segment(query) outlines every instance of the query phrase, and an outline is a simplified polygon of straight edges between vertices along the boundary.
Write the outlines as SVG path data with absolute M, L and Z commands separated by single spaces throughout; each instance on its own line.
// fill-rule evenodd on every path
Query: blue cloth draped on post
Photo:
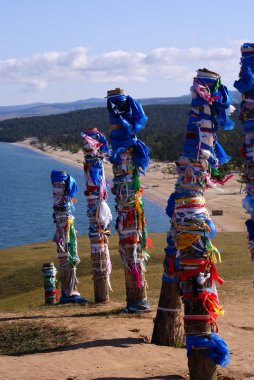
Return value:
M 102 163 L 101 161 L 97 161 L 95 164 L 91 165 L 89 173 L 91 178 L 94 185 L 98 186 L 100 185 L 103 174 L 103 170 Z
M 121 162 L 121 154 L 128 148 L 132 147 L 133 149 L 132 156 L 135 167 L 140 168 L 144 171 L 146 170 L 149 164 L 149 148 L 139 139 L 134 135 L 144 128 L 148 118 L 146 116 L 140 103 L 131 97 L 124 95 L 116 95 L 108 97 L 107 106 L 109 113 L 109 120 L 111 125 L 119 125 L 123 128 L 112 130 L 110 134 L 110 140 L 112 151 L 109 161 L 114 164 L 117 164 Z
M 216 228 L 212 220 L 210 219 L 206 219 L 206 223 L 209 227 L 210 228 L 209 237 L 211 239 L 213 239 L 217 232 Z
M 108 98 L 107 107 L 109 112 L 109 116 L 110 124 L 118 124 L 129 131 L 129 133 L 134 134 L 138 133 L 140 130 L 144 128 L 146 123 L 148 119 L 143 110 L 141 104 L 130 96 L 122 95 L 116 95 Z
M 211 114 L 210 118 L 214 125 L 216 129 L 220 126 L 225 130 L 232 130 L 234 127 L 234 122 L 228 117 L 227 110 L 231 103 L 231 99 L 228 93 L 227 87 L 221 84 L 217 91 L 211 93 L 212 97 L 219 97 L 215 99 L 211 105 Z M 207 104 L 206 100 L 200 97 L 192 100 L 191 104 L 193 107 L 200 106 Z M 204 118 L 202 114 L 199 114 L 199 119 Z M 205 119 L 209 120 L 209 114 Z
M 231 159 L 231 157 L 227 155 L 227 154 L 222 146 L 216 140 L 214 151 L 215 149 L 215 152 L 216 156 L 219 161 L 219 165 L 222 165 L 230 161 Z
M 252 194 L 247 194 L 243 200 L 242 201 L 243 208 L 245 208 L 247 213 L 253 213 L 254 211 L 254 199 Z
M 252 241 L 250 240 L 254 240 L 254 220 L 250 219 L 249 219 L 245 222 L 248 232 L 249 236 L 249 240 Z
M 75 179 L 73 177 L 66 173 L 61 171 L 52 170 L 51 175 L 51 180 L 52 184 L 56 182 L 66 182 L 67 186 L 67 193 L 68 197 L 73 198 L 74 198 L 76 193 L 77 193 L 78 189 Z
M 204 351 L 205 356 L 213 359 L 215 363 L 223 367 L 225 367 L 230 363 L 231 359 L 229 349 L 225 341 L 215 333 L 213 331 L 209 337 L 205 337 L 189 335 L 186 337 L 187 353 L 188 357 L 193 348 L 204 348 L 208 349 Z
M 90 130 L 86 130 L 85 133 L 87 135 L 90 137 L 91 137 L 103 144 L 100 148 L 100 150 L 104 153 L 109 153 L 109 149 L 107 140 L 105 136 L 100 132 L 96 129 L 92 129 Z M 82 136 L 82 133 L 81 134 Z
M 172 218 L 175 207 L 175 193 L 171 193 L 171 194 L 167 202 L 166 213 L 169 217 L 171 220 Z
M 234 82 L 234 86 L 239 92 L 243 94 L 248 93 L 248 96 L 254 96 L 254 53 L 253 55 L 254 44 L 252 43 L 244 43 L 241 47 L 241 52 L 242 56 L 241 61 L 241 70 L 239 76 L 239 80 L 238 80 Z
M 219 125 L 220 126 L 225 130 L 232 130 L 234 127 L 234 123 L 229 117 L 227 111 L 231 103 L 231 101 L 230 96 L 229 96 L 227 87 L 223 85 L 221 85 L 218 90 L 214 93 L 213 92 L 213 96 L 219 96 L 219 98 L 214 101 L 212 105 L 212 114 L 213 120 L 215 125 Z
M 233 121 L 229 118 L 227 110 L 231 104 L 231 100 L 226 86 L 220 84 L 219 88 L 213 91 L 211 82 L 215 84 L 217 82 L 210 79 L 202 78 L 202 84 L 207 86 L 207 87 L 211 93 L 212 100 L 210 103 L 200 96 L 192 99 L 191 105 L 194 107 L 208 105 L 210 106 L 211 115 L 202 112 L 198 113 L 193 109 L 190 110 L 189 115 L 189 121 L 187 127 L 185 139 L 182 152 L 183 156 L 195 160 L 199 159 L 200 151 L 205 150 L 209 164 L 216 167 L 228 162 L 231 158 L 218 142 L 215 132 L 220 126 L 225 130 L 229 130 L 233 129 L 234 125 Z M 206 127 L 202 127 L 202 132 L 213 133 L 214 139 L 215 140 L 213 145 L 208 145 L 200 138 L 200 124 L 205 121 L 211 121 L 211 128 Z

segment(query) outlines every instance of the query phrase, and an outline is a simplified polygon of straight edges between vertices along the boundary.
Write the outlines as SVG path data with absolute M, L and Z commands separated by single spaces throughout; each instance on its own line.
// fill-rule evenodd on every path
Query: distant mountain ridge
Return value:
M 65 113 L 73 111 L 82 110 L 92 108 L 100 108 L 106 106 L 106 99 L 96 98 L 91 98 L 84 100 L 78 100 L 73 102 L 55 103 L 44 103 L 40 102 L 22 105 L 6 106 L 0 106 L 0 120 L 23 117 L 42 116 Z M 190 95 L 184 95 L 177 97 L 160 97 L 139 99 L 143 105 L 152 105 L 189 104 L 191 100 Z M 241 95 L 236 91 L 230 91 L 230 95 L 232 99 L 232 102 L 237 104 L 241 102 Z

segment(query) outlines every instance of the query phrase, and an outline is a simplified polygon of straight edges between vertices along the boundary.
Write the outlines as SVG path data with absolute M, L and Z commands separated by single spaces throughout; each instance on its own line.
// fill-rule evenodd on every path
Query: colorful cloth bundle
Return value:
M 240 118 L 243 127 L 244 135 L 244 140 L 241 151 L 243 159 L 245 157 L 245 172 L 242 179 L 246 184 L 245 190 L 246 195 L 242 202 L 244 208 L 249 215 L 250 213 L 250 218 L 246 222 L 247 229 L 249 234 L 249 247 L 251 255 L 251 260 L 254 261 L 254 43 L 244 43 L 241 47 L 241 67 L 239 75 L 239 80 L 235 81 L 234 86 L 242 95 Z
M 212 245 L 211 239 L 216 233 L 216 229 L 205 206 L 204 192 L 206 188 L 213 186 L 215 182 L 221 183 L 220 165 L 228 161 L 229 157 L 218 142 L 216 132 L 220 126 L 226 130 L 233 129 L 233 124 L 229 117 L 231 110 L 227 88 L 222 85 L 219 75 L 206 69 L 197 70 L 197 75 L 191 88 L 192 101 L 182 155 L 176 164 L 177 165 L 178 179 L 175 186 L 175 192 L 170 196 L 166 210 L 170 220 L 170 229 L 167 239 L 168 245 L 165 252 L 163 281 L 177 281 L 176 272 L 180 270 L 180 283 L 181 293 L 185 308 L 185 331 L 188 342 L 202 335 L 199 346 L 205 347 L 205 340 L 212 340 L 211 326 L 217 326 L 215 321 L 218 315 L 223 315 L 224 311 L 219 302 L 216 287 L 216 282 L 222 285 L 223 281 L 219 276 L 215 264 L 221 258 L 217 248 Z M 209 344 L 209 356 L 215 358 L 216 345 Z M 188 353 L 193 347 L 188 346 Z M 221 364 L 220 360 L 214 362 Z M 212 173 L 216 174 L 211 178 Z
M 91 253 L 93 269 L 93 276 L 94 282 L 106 277 L 107 285 L 111 291 L 110 277 L 112 266 L 109 253 L 108 244 L 108 235 L 110 235 L 110 229 L 109 224 L 112 219 L 112 215 L 109 207 L 106 201 L 108 197 L 107 188 L 104 172 L 103 161 L 109 152 L 107 141 L 104 135 L 96 129 L 90 129 L 81 134 L 84 144 L 83 150 L 84 152 L 84 171 L 86 184 L 85 195 L 87 198 L 87 215 L 89 219 L 89 235 L 91 243 Z
M 60 295 L 59 296 L 58 284 L 56 276 L 57 275 L 57 271 L 54 265 L 54 263 L 45 263 L 42 268 L 44 285 L 45 293 L 45 303 L 46 305 L 50 305 L 58 303 Z
M 183 156 L 194 161 L 207 160 L 209 165 L 213 167 L 217 167 L 229 161 L 230 157 L 226 153 L 217 140 L 216 132 L 220 126 L 225 130 L 233 129 L 234 125 L 228 115 L 234 110 L 230 104 L 230 99 L 227 88 L 221 84 L 221 80 L 218 74 L 203 69 L 198 71 L 191 88 L 192 99 L 191 108 L 189 114 L 189 121 L 187 127 L 184 145 L 183 146 Z
M 136 133 L 144 128 L 147 118 L 140 103 L 129 96 L 123 94 L 108 96 L 107 105 L 109 113 L 109 120 L 111 125 L 110 140 L 112 151 L 109 159 L 113 166 L 113 172 L 114 176 L 113 183 L 112 192 L 115 196 L 116 208 L 118 215 L 116 226 L 119 236 L 119 249 L 123 262 L 125 270 L 127 301 L 126 312 L 136 312 L 149 310 L 150 306 L 148 301 L 146 292 L 147 284 L 145 278 L 146 266 L 146 262 L 149 256 L 146 250 L 148 246 L 147 231 L 147 225 L 144 213 L 144 205 L 142 195 L 144 189 L 140 186 L 139 175 L 139 171 L 144 173 L 149 163 L 149 150 L 143 142 L 136 138 Z
M 52 170 L 51 175 L 51 179 L 53 191 L 53 218 L 56 225 L 56 229 L 53 240 L 57 246 L 57 257 L 59 260 L 59 265 L 61 281 L 62 291 L 60 303 L 87 302 L 87 299 L 81 297 L 76 287 L 78 282 L 76 274 L 76 265 L 78 265 L 80 261 L 77 249 L 77 244 L 76 231 L 74 227 L 74 217 L 71 212 L 74 208 L 72 203 L 76 201 L 74 197 L 77 191 L 77 185 L 74 178 L 64 172 Z

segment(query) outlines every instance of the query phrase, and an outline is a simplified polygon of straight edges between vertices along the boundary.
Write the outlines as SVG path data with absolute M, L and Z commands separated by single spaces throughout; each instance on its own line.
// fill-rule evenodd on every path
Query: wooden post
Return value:
M 84 153 L 84 170 L 86 185 L 85 194 L 87 198 L 87 215 L 89 219 L 89 233 L 91 248 L 92 269 L 94 285 L 94 297 L 95 303 L 105 303 L 109 301 L 109 289 L 111 289 L 110 280 L 111 264 L 108 247 L 108 239 L 107 237 L 110 233 L 109 223 L 112 218 L 110 210 L 106 202 L 108 196 L 106 183 L 105 179 L 103 161 L 108 153 L 108 146 L 107 141 L 104 135 L 93 127 L 80 135 L 83 137 L 84 145 L 83 149 Z
M 147 239 L 146 222 L 144 214 L 142 194 L 143 190 L 140 185 L 139 176 L 139 168 L 145 171 L 148 164 L 148 148 L 139 140 L 135 136 L 138 130 L 144 127 L 147 119 L 141 106 L 137 101 L 124 95 L 124 91 L 118 87 L 114 90 L 109 90 L 107 94 L 107 106 L 109 113 L 110 125 L 111 129 L 110 136 L 110 141 L 112 148 L 112 153 L 109 159 L 113 166 L 113 171 L 114 177 L 113 182 L 112 193 L 115 195 L 116 207 L 118 215 L 117 224 L 117 228 L 119 236 L 119 250 L 123 261 L 125 273 L 126 295 L 127 304 L 124 312 L 128 313 L 132 313 L 151 310 L 147 297 L 147 283 L 145 277 L 145 262 L 148 256 L 146 252 L 147 246 Z M 139 158 L 138 159 L 136 154 L 138 149 Z M 142 145 L 142 152 L 140 148 Z
M 59 266 L 62 292 L 61 294 L 60 303 L 64 304 L 69 303 L 87 303 L 87 300 L 81 296 L 77 289 L 77 284 L 78 282 L 76 274 L 76 267 L 80 261 L 78 254 L 76 232 L 74 226 L 74 217 L 72 214 L 72 203 L 77 190 L 77 186 L 74 178 L 69 175 L 65 172 L 57 171 L 53 170 L 51 173 L 51 179 L 53 191 L 53 210 L 54 208 L 53 218 L 56 225 L 56 231 L 53 240 L 57 246 L 57 256 L 59 260 Z
M 200 349 L 192 349 L 192 350 L 188 358 L 188 365 L 189 369 L 190 379 L 194 380 L 198 379 L 199 380 L 205 380 L 207 379 L 212 380 L 216 380 L 218 379 L 216 366 L 215 368 L 213 359 L 209 358 L 204 355 L 205 351 L 206 350 Z
M 229 160 L 222 147 L 218 145 L 215 129 L 220 125 L 229 130 L 233 123 L 226 115 L 225 111 L 230 103 L 227 97 L 227 90 L 221 83 L 219 75 L 206 69 L 198 70 L 191 90 L 192 102 L 182 155 L 177 162 L 178 179 L 175 186 L 175 191 L 168 200 L 167 213 L 171 220 L 171 228 L 168 237 L 168 246 L 165 250 L 166 256 L 164 263 L 169 255 L 167 265 L 164 264 L 164 278 L 169 281 L 168 290 L 163 284 L 154 330 L 160 331 L 158 319 L 161 305 L 166 305 L 165 309 L 179 306 L 177 294 L 177 272 L 180 276 L 180 283 L 181 293 L 184 305 L 184 324 L 190 376 L 191 380 L 217 380 L 217 363 L 227 363 L 230 356 L 227 348 L 221 358 L 214 360 L 213 355 L 219 345 L 227 345 L 213 333 L 212 327 L 218 314 L 223 314 L 223 310 L 218 301 L 215 281 L 222 282 L 215 267 L 217 250 L 212 244 L 210 239 L 215 235 L 216 229 L 205 207 L 204 190 L 211 185 L 211 181 L 220 183 L 221 175 L 217 167 Z M 170 334 L 176 334 L 175 327 L 179 314 L 168 313 L 161 322 L 167 333 L 166 343 L 175 344 L 175 335 L 169 340 Z M 224 104 L 223 113 L 220 106 L 218 98 Z M 153 339 L 156 344 L 156 336 L 160 334 L 154 332 Z M 172 325 L 171 330 L 167 327 L 167 322 Z M 157 339 L 160 344 L 164 343 L 163 339 Z M 175 291 L 171 291 L 174 283 Z M 175 261 L 179 257 L 179 264 Z M 167 290 L 171 293 L 166 294 Z M 168 321 L 164 320 L 168 317 Z
M 158 345 L 175 347 L 181 338 L 181 313 L 180 315 L 181 308 L 180 291 L 178 282 L 162 282 L 162 284 L 157 312 L 156 317 L 154 321 L 154 326 L 151 343 Z
M 170 346 L 174 347 L 178 345 L 182 335 L 181 316 L 181 305 L 179 281 L 180 280 L 179 273 L 180 266 L 179 259 L 179 254 L 176 258 L 177 253 L 177 249 L 175 245 L 175 240 L 172 234 L 169 231 L 167 238 L 168 245 L 165 250 L 164 267 L 164 272 L 162 278 L 162 283 L 157 312 L 154 322 L 154 326 L 151 343 L 159 345 Z M 170 231 L 172 231 L 173 225 L 170 217 Z
M 242 183 L 246 184 L 245 188 L 246 196 L 243 202 L 243 207 L 245 208 L 246 212 L 250 214 L 250 218 L 245 222 L 249 236 L 249 248 L 251 256 L 251 261 L 254 261 L 254 214 L 253 209 L 254 195 L 253 191 L 254 183 L 254 145 L 253 141 L 254 119 L 254 105 L 253 101 L 254 97 L 254 87 L 252 77 L 249 73 L 253 73 L 254 55 L 254 43 L 244 43 L 241 47 L 241 52 L 242 56 L 241 60 L 242 64 L 239 75 L 239 79 L 235 81 L 234 86 L 242 95 L 241 109 L 239 118 L 242 123 L 244 135 L 244 139 L 241 151 L 242 151 L 242 156 L 245 160 L 245 171 L 242 177 Z
M 56 275 L 57 271 L 54 265 L 54 263 L 44 263 L 42 268 L 44 284 L 45 294 L 45 305 L 53 305 L 58 303 L 59 301 L 59 293 Z

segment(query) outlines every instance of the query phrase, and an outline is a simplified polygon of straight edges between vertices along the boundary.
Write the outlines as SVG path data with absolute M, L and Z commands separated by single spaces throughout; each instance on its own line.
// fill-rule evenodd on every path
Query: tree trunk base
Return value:
M 141 284 L 140 289 L 137 285 L 135 277 L 133 274 L 132 275 L 126 267 L 125 269 L 126 291 L 126 298 L 127 304 L 126 309 L 130 311 L 131 312 L 141 312 L 150 311 L 150 306 L 147 297 L 147 291 L 146 293 L 147 286 L 147 282 L 146 282 L 144 273 L 141 274 Z
M 107 259 L 106 254 L 104 250 L 98 252 L 91 255 L 92 259 L 92 269 L 93 273 L 94 289 L 94 297 L 95 303 L 105 303 L 109 302 L 109 289 L 107 279 Z M 99 240 L 99 243 L 102 244 L 101 240 Z
M 109 302 L 109 291 L 107 282 L 107 278 L 95 278 L 94 281 L 94 293 L 95 303 L 105 303 Z
M 207 358 L 204 354 L 205 350 L 201 349 L 192 349 L 189 355 L 188 360 L 188 365 L 189 369 L 190 377 L 191 380 L 218 380 L 217 373 L 217 367 L 215 363 L 212 358 Z
M 175 347 L 181 339 L 181 301 L 179 293 L 179 282 L 162 282 L 162 284 L 158 308 L 156 316 L 154 320 L 154 328 L 151 343 L 153 344 L 165 346 L 171 346 Z

